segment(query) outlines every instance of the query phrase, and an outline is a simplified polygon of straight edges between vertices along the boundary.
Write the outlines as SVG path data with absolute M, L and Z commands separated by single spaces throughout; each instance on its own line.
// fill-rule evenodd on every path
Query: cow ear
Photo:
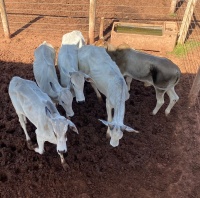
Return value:
M 111 123 L 104 120 L 99 119 L 99 121 L 103 122 L 102 123 L 110 128 L 110 130 L 114 130 L 113 129 L 115 125 L 111 124 Z
M 121 131 L 133 132 L 138 133 L 140 132 L 128 126 L 124 125 L 120 127 Z
M 77 133 L 78 135 L 78 131 L 74 123 L 69 120 L 68 121 L 68 122 L 70 129 Z
M 104 120 L 99 119 L 99 121 L 101 121 L 104 125 L 108 126 L 109 124 L 110 123 Z

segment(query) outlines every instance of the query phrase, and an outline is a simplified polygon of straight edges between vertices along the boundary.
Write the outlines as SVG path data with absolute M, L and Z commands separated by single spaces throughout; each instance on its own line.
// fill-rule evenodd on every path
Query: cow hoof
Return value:
M 165 110 L 165 114 L 167 118 L 168 117 L 170 112 L 171 111 Z
M 36 148 L 37 148 L 37 144 L 33 144 L 31 140 L 29 140 L 28 139 L 27 144 L 28 149 L 33 150 Z
M 72 118 L 66 115 L 66 117 L 68 120 L 72 120 L 70 119 Z
M 109 139 L 111 138 L 110 134 L 107 132 L 106 134 L 106 138 Z
M 169 112 L 165 112 L 165 116 L 168 117 L 169 116 Z
M 100 103 L 102 103 L 103 102 L 102 97 L 98 97 L 99 104 Z
M 153 116 L 156 114 L 153 112 L 151 112 L 150 115 Z
M 67 171 L 71 168 L 70 167 L 66 162 L 64 163 L 62 163 L 63 168 L 66 172 Z

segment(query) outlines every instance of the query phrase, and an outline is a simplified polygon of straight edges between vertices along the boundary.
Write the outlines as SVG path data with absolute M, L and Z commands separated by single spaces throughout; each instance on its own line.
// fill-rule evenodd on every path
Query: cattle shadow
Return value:
M 117 19 L 113 19 L 113 21 L 109 24 L 107 25 L 103 32 L 103 36 L 105 41 L 108 41 L 109 40 L 111 36 L 111 32 L 114 22 L 119 22 L 119 20 Z M 98 41 L 100 39 L 99 36 L 99 35 L 95 37 L 95 41 Z M 103 19 L 105 20 L 108 18 Z

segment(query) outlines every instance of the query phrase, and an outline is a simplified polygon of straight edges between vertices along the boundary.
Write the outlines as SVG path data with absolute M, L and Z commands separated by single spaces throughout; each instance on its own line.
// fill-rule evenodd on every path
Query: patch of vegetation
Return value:
M 189 52 L 193 50 L 198 47 L 200 47 L 200 41 L 190 40 L 191 41 L 187 41 L 183 44 L 177 44 L 172 52 L 169 53 L 172 54 L 178 57 L 182 57 L 186 55 Z
M 178 15 L 175 13 L 170 13 L 169 16 L 172 17 L 176 17 Z

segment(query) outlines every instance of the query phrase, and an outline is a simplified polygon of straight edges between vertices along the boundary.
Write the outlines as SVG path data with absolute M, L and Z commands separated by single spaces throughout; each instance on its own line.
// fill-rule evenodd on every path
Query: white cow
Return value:
M 66 112 L 66 116 L 73 116 L 74 114 L 73 110 L 72 109 L 72 105 L 73 97 L 69 87 L 68 88 L 64 88 L 59 84 L 58 79 L 56 72 L 55 65 L 55 51 L 52 45 L 48 44 L 45 40 L 35 51 L 34 53 L 34 57 L 33 70 L 36 81 L 38 85 L 42 90 L 43 91 L 49 95 L 54 102 L 59 104 L 64 108 Z
M 156 114 L 164 103 L 164 95 L 166 92 L 170 99 L 170 102 L 168 106 L 165 111 L 165 115 L 168 115 L 175 104 L 179 99 L 179 98 L 175 91 L 174 87 L 179 82 L 181 73 L 179 67 L 170 60 L 166 58 L 152 55 L 131 49 L 127 44 L 122 44 L 116 48 L 110 44 L 102 40 L 96 42 L 95 45 L 107 48 L 107 52 L 111 57 L 113 61 L 115 61 L 124 77 L 126 78 L 127 86 L 130 91 L 130 85 L 133 79 L 138 80 L 144 82 L 144 86 L 154 86 L 156 94 L 157 103 L 152 113 L 154 115 Z
M 68 44 L 62 44 L 58 54 L 58 66 L 60 74 L 60 81 L 62 86 L 65 87 L 70 87 L 71 90 L 76 99 L 77 102 L 80 103 L 85 101 L 85 97 L 83 92 L 84 88 L 84 84 L 85 80 L 87 81 L 91 81 L 90 77 L 82 72 L 80 71 L 78 71 L 78 48 L 76 45 Z M 65 43 L 67 43 L 67 39 L 65 39 Z M 73 42 L 69 40 L 69 44 Z M 75 41 L 77 40 L 76 38 Z
M 57 145 L 57 151 L 60 156 L 62 165 L 65 170 L 68 166 L 62 154 L 67 152 L 67 147 L 66 143 L 67 139 L 67 131 L 69 126 L 74 132 L 78 133 L 76 126 L 71 121 L 60 115 L 55 106 L 52 102 L 50 98 L 46 93 L 42 92 L 40 88 L 36 84 L 34 81 L 26 80 L 16 76 L 11 79 L 9 86 L 9 95 L 11 99 L 12 103 L 19 118 L 19 121 L 24 131 L 26 138 L 28 148 L 40 154 L 44 154 L 44 142 L 47 141 Z M 35 125 L 36 129 L 35 131 L 37 139 L 38 146 L 34 147 L 28 134 L 26 128 L 26 122 L 27 124 L 26 117 Z
M 69 33 L 65 33 L 67 34 L 63 35 L 62 40 L 62 45 L 68 44 L 69 45 L 75 45 L 79 48 L 80 48 L 85 45 L 85 40 L 81 32 L 77 30 L 75 30 Z
M 119 141 L 123 135 L 123 131 L 134 132 L 138 132 L 133 129 L 125 125 L 124 126 L 125 102 L 129 97 L 129 95 L 126 83 L 119 69 L 115 63 L 111 59 L 104 48 L 100 48 L 95 46 L 90 45 L 86 45 L 79 49 L 78 55 L 79 63 L 79 69 L 90 76 L 94 82 L 90 82 L 97 94 L 97 97 L 101 97 L 99 91 L 106 96 L 106 105 L 108 120 L 109 121 L 99 120 L 107 126 L 108 126 L 107 135 L 111 137 L 110 144 L 114 147 L 119 146 Z M 112 118 L 112 109 L 114 109 L 114 115 Z

